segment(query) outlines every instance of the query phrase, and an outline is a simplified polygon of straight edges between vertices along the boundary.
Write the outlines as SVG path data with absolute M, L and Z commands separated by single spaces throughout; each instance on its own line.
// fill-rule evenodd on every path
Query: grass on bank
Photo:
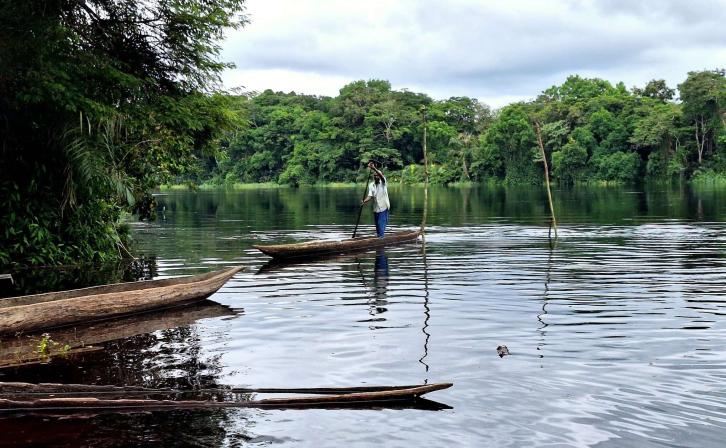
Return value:
M 295 188 L 291 185 L 272 182 L 250 183 L 237 182 L 233 183 L 218 183 L 207 182 L 197 185 L 189 183 L 181 184 L 164 184 L 159 187 L 160 191 L 224 190 L 243 190 L 268 189 Z M 712 170 L 697 171 L 690 180 L 684 182 L 696 186 L 705 186 L 726 187 L 726 173 Z M 433 187 L 462 188 L 474 188 L 484 186 L 505 186 L 506 182 L 496 179 L 489 179 L 483 182 L 463 181 L 451 182 L 446 185 L 429 184 Z M 364 181 L 355 182 L 324 182 L 300 185 L 299 188 L 327 188 L 336 189 L 359 188 L 363 185 Z M 583 186 L 608 188 L 632 185 L 632 183 L 624 181 L 613 181 L 590 180 L 586 181 L 575 181 L 574 186 L 585 187 Z M 399 179 L 390 179 L 391 187 L 407 186 L 412 187 L 424 187 L 424 182 L 403 182 Z M 552 182 L 557 187 L 567 187 L 557 182 Z M 665 181 L 662 183 L 671 183 L 674 181 Z M 659 183 L 652 181 L 647 184 Z
M 227 184 L 203 183 L 198 185 L 186 184 L 163 184 L 159 186 L 159 191 L 175 191 L 214 190 L 237 190 L 268 189 L 295 188 L 290 185 L 271 182 L 265 182 L 261 183 L 239 183 Z M 363 181 L 359 182 L 325 182 L 310 184 L 302 184 L 298 188 L 321 188 L 340 189 L 357 188 L 363 186 Z M 465 188 L 477 186 L 483 184 L 471 182 L 458 182 L 447 185 L 450 187 L 459 188 L 463 187 Z M 423 182 L 410 183 L 392 182 L 389 183 L 393 187 L 404 185 L 409 186 L 420 187 L 425 186 Z
M 231 189 L 237 190 L 256 189 L 266 189 L 289 188 L 289 186 L 272 182 L 265 182 L 263 183 L 240 183 L 226 184 L 204 183 L 198 185 L 190 184 L 163 184 L 159 186 L 159 191 L 180 191 L 203 190 L 208 190 Z
M 714 170 L 705 170 L 696 172 L 691 180 L 691 183 L 698 186 L 726 186 L 726 173 L 713 171 Z
M 223 184 L 206 182 L 198 185 L 190 184 L 163 184 L 159 186 L 159 191 L 180 191 L 203 190 L 213 190 L 230 189 L 237 190 L 260 189 L 268 189 L 291 188 L 289 184 L 280 184 L 273 182 L 249 183 L 242 183 L 238 182 Z M 361 185 L 363 183 L 349 182 L 323 182 L 307 185 L 301 185 L 300 188 L 311 187 L 338 188 L 353 188 Z

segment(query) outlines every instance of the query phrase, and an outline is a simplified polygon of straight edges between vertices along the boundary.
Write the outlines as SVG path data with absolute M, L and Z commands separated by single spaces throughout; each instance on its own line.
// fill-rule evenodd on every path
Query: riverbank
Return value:
M 363 180 L 358 182 L 331 182 L 307 184 L 296 186 L 271 182 L 255 183 L 235 183 L 227 184 L 203 183 L 198 185 L 190 184 L 163 184 L 158 187 L 158 191 L 233 190 L 238 190 L 308 188 L 318 188 L 339 189 L 358 188 L 363 184 Z M 659 182 L 647 182 L 645 186 L 657 186 L 682 184 L 697 187 L 726 187 L 726 173 L 721 173 L 710 171 L 706 171 L 697 175 L 692 179 L 687 181 Z M 492 187 L 535 188 L 541 185 L 527 185 L 509 184 L 499 180 L 493 179 L 485 182 L 475 182 L 469 181 L 453 182 L 446 184 L 430 184 L 431 187 L 460 189 L 461 188 Z M 571 185 L 564 185 L 553 182 L 553 186 L 558 189 L 585 188 L 618 188 L 635 186 L 631 183 L 616 181 L 578 181 Z M 413 187 L 423 187 L 425 182 L 402 182 L 398 180 L 392 180 L 388 183 L 393 188 L 402 186 Z
M 198 185 L 189 183 L 181 184 L 162 184 L 157 188 L 161 191 L 182 191 L 205 190 L 230 189 L 238 190 L 255 189 L 289 188 L 290 187 L 287 185 L 270 182 L 265 182 L 263 183 L 244 183 L 222 184 L 203 183 Z
M 188 184 L 163 184 L 158 187 L 158 191 L 183 191 L 206 190 L 237 190 L 260 189 L 310 188 L 309 187 L 319 188 L 342 189 L 359 187 L 363 184 L 363 181 L 358 182 L 329 182 L 299 185 L 297 187 L 286 184 L 280 184 L 272 182 L 256 183 L 210 184 L 212 183 L 203 183 L 198 185 Z M 480 183 L 472 182 L 455 182 L 444 185 L 433 185 L 431 186 L 458 188 L 468 188 L 487 185 L 493 186 L 502 184 L 502 182 L 491 182 Z M 406 186 L 421 187 L 426 185 L 422 182 L 406 183 L 398 181 L 391 181 L 390 186 Z
M 706 170 L 695 173 L 691 181 L 694 186 L 720 186 L 718 187 L 726 186 L 726 173 L 719 172 L 711 170 Z

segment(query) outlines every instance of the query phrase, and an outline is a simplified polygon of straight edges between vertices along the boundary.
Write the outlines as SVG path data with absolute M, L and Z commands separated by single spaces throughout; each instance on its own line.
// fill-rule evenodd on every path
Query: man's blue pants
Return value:
M 385 236 L 385 229 L 388 223 L 389 211 L 388 209 L 384 211 L 379 213 L 374 213 L 374 217 L 376 228 L 377 235 L 381 238 Z

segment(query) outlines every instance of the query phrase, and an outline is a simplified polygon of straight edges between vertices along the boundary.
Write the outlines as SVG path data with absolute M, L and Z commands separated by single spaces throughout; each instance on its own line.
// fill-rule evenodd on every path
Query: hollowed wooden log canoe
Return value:
M 91 395 L 123 392 L 123 388 L 107 387 L 95 391 L 92 386 L 74 385 L 61 385 L 17 383 L 0 383 L 0 411 L 84 410 L 115 409 L 119 410 L 132 409 L 148 410 L 153 409 L 166 409 L 241 408 L 300 408 L 384 405 L 415 401 L 427 393 L 452 387 L 452 383 L 439 383 L 424 385 L 351 388 L 299 389 L 229 389 L 238 394 L 248 393 L 252 394 L 259 390 L 269 393 L 308 393 L 312 395 L 259 399 L 240 399 L 228 401 L 208 400 L 182 400 L 131 398 L 106 398 Z M 159 394 L 159 390 L 151 391 L 146 389 L 146 393 Z M 69 389 L 73 391 L 73 396 L 69 396 Z M 139 392 L 132 388 L 129 392 Z M 52 386 L 61 386 L 57 390 Z M 247 394 L 247 398 L 254 397 Z
M 373 237 L 364 237 L 351 239 L 337 240 L 316 240 L 299 243 L 272 245 L 253 245 L 252 247 L 271 257 L 278 259 L 294 259 L 320 257 L 320 256 L 373 249 L 387 246 L 415 241 L 420 237 L 420 230 L 391 233 L 383 238 Z
M 70 290 L 0 299 L 0 333 L 21 332 L 31 332 L 51 328 L 84 323 L 169 308 L 205 299 L 219 289 L 235 274 L 243 267 L 233 267 L 226 269 L 193 276 L 156 280 L 123 283 Z
M 8 335 L 0 340 L 0 368 L 15 367 L 47 362 L 56 357 L 69 357 L 103 349 L 104 343 L 158 331 L 192 324 L 200 319 L 235 315 L 234 311 L 228 307 L 209 300 L 203 300 L 198 302 L 149 313 L 128 316 L 81 325 L 73 325 L 51 330 L 44 334 L 38 332 L 30 334 Z M 47 334 L 46 351 L 40 352 L 38 348 Z

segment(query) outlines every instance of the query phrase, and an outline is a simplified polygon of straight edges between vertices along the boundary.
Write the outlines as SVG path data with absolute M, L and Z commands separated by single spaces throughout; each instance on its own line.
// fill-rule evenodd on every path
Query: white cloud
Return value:
M 641 85 L 653 78 L 664 78 L 673 86 L 685 78 L 687 71 L 723 66 L 726 59 L 726 0 L 546 0 L 479 1 L 469 0 L 432 1 L 250 0 L 247 7 L 252 24 L 231 34 L 224 44 L 223 58 L 237 63 L 238 68 L 225 74 L 223 79 L 227 88 L 242 85 L 254 90 L 268 88 L 314 94 L 333 95 L 347 82 L 358 79 L 380 78 L 390 80 L 395 89 L 406 88 L 427 93 L 437 98 L 459 95 L 473 96 L 496 107 L 515 99 L 532 98 L 544 89 L 575 73 Z

